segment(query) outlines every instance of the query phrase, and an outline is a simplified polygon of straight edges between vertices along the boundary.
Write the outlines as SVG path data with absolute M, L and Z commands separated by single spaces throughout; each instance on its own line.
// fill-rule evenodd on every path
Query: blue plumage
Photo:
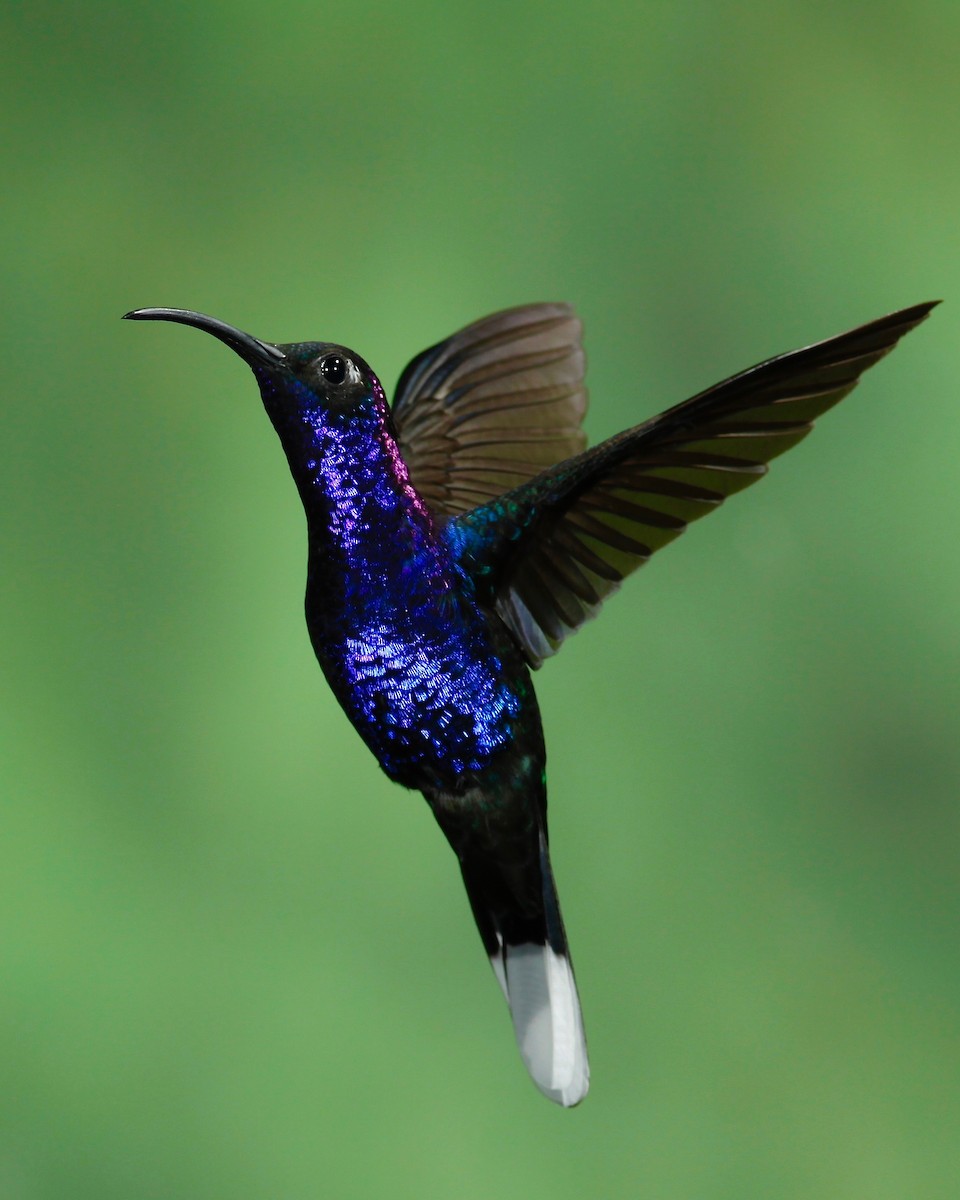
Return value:
M 390 427 L 388 407 L 379 381 L 363 363 L 364 394 L 346 409 L 320 403 L 314 392 L 299 381 L 277 390 L 270 373 L 257 371 L 266 406 L 281 434 L 308 516 L 307 622 L 315 652 L 339 701 L 389 777 L 409 787 L 457 792 L 487 767 L 516 734 L 517 719 L 531 690 L 518 655 L 513 672 L 507 673 L 489 624 L 476 603 L 471 579 L 459 569 L 451 543 L 414 488 Z M 323 355 L 323 345 L 310 345 L 307 360 Z

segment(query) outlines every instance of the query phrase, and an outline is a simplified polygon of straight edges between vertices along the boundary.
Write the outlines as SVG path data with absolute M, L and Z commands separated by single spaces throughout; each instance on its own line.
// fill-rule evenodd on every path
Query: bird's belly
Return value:
M 527 678 L 509 669 L 481 631 L 457 626 L 442 634 L 434 629 L 419 632 L 382 626 L 351 633 L 339 646 L 338 694 L 353 722 L 389 777 L 409 787 L 459 790 L 484 769 L 513 738 L 530 686 Z

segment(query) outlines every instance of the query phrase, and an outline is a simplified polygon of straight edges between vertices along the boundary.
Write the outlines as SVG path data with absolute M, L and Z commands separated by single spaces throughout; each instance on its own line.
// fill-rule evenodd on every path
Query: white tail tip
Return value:
M 532 1078 L 543 1094 L 556 1103 L 569 1107 L 577 1104 L 586 1096 L 589 1086 L 589 1066 L 579 1001 L 573 974 L 568 957 L 555 953 L 548 945 L 526 944 L 506 947 L 504 960 L 494 963 L 495 970 L 507 996 L 520 1053 Z

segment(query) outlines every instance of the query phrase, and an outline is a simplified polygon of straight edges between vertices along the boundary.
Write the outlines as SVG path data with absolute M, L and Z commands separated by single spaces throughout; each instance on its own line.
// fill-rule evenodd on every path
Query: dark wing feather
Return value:
M 768 462 L 807 436 L 816 418 L 850 392 L 862 374 L 928 315 L 933 303 L 903 310 L 813 346 L 768 360 L 542 474 L 524 486 L 453 523 L 451 536 L 462 548 L 464 562 L 491 591 L 499 611 L 521 643 L 531 664 L 536 666 L 597 610 L 623 579 L 696 520 L 766 474 Z
M 447 516 L 463 513 L 533 478 L 545 468 L 582 451 L 586 443 L 580 426 L 587 406 L 580 321 L 566 304 L 536 304 L 498 312 L 473 324 L 417 356 L 402 372 L 392 413 L 398 442 L 413 483 L 434 513 Z

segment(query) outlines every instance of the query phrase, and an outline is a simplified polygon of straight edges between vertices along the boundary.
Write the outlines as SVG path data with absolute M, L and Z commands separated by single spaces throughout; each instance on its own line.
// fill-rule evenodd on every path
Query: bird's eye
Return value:
M 319 370 L 322 377 L 326 382 L 332 385 L 339 385 L 345 380 L 347 373 L 347 363 L 340 355 L 328 355 L 319 363 Z

